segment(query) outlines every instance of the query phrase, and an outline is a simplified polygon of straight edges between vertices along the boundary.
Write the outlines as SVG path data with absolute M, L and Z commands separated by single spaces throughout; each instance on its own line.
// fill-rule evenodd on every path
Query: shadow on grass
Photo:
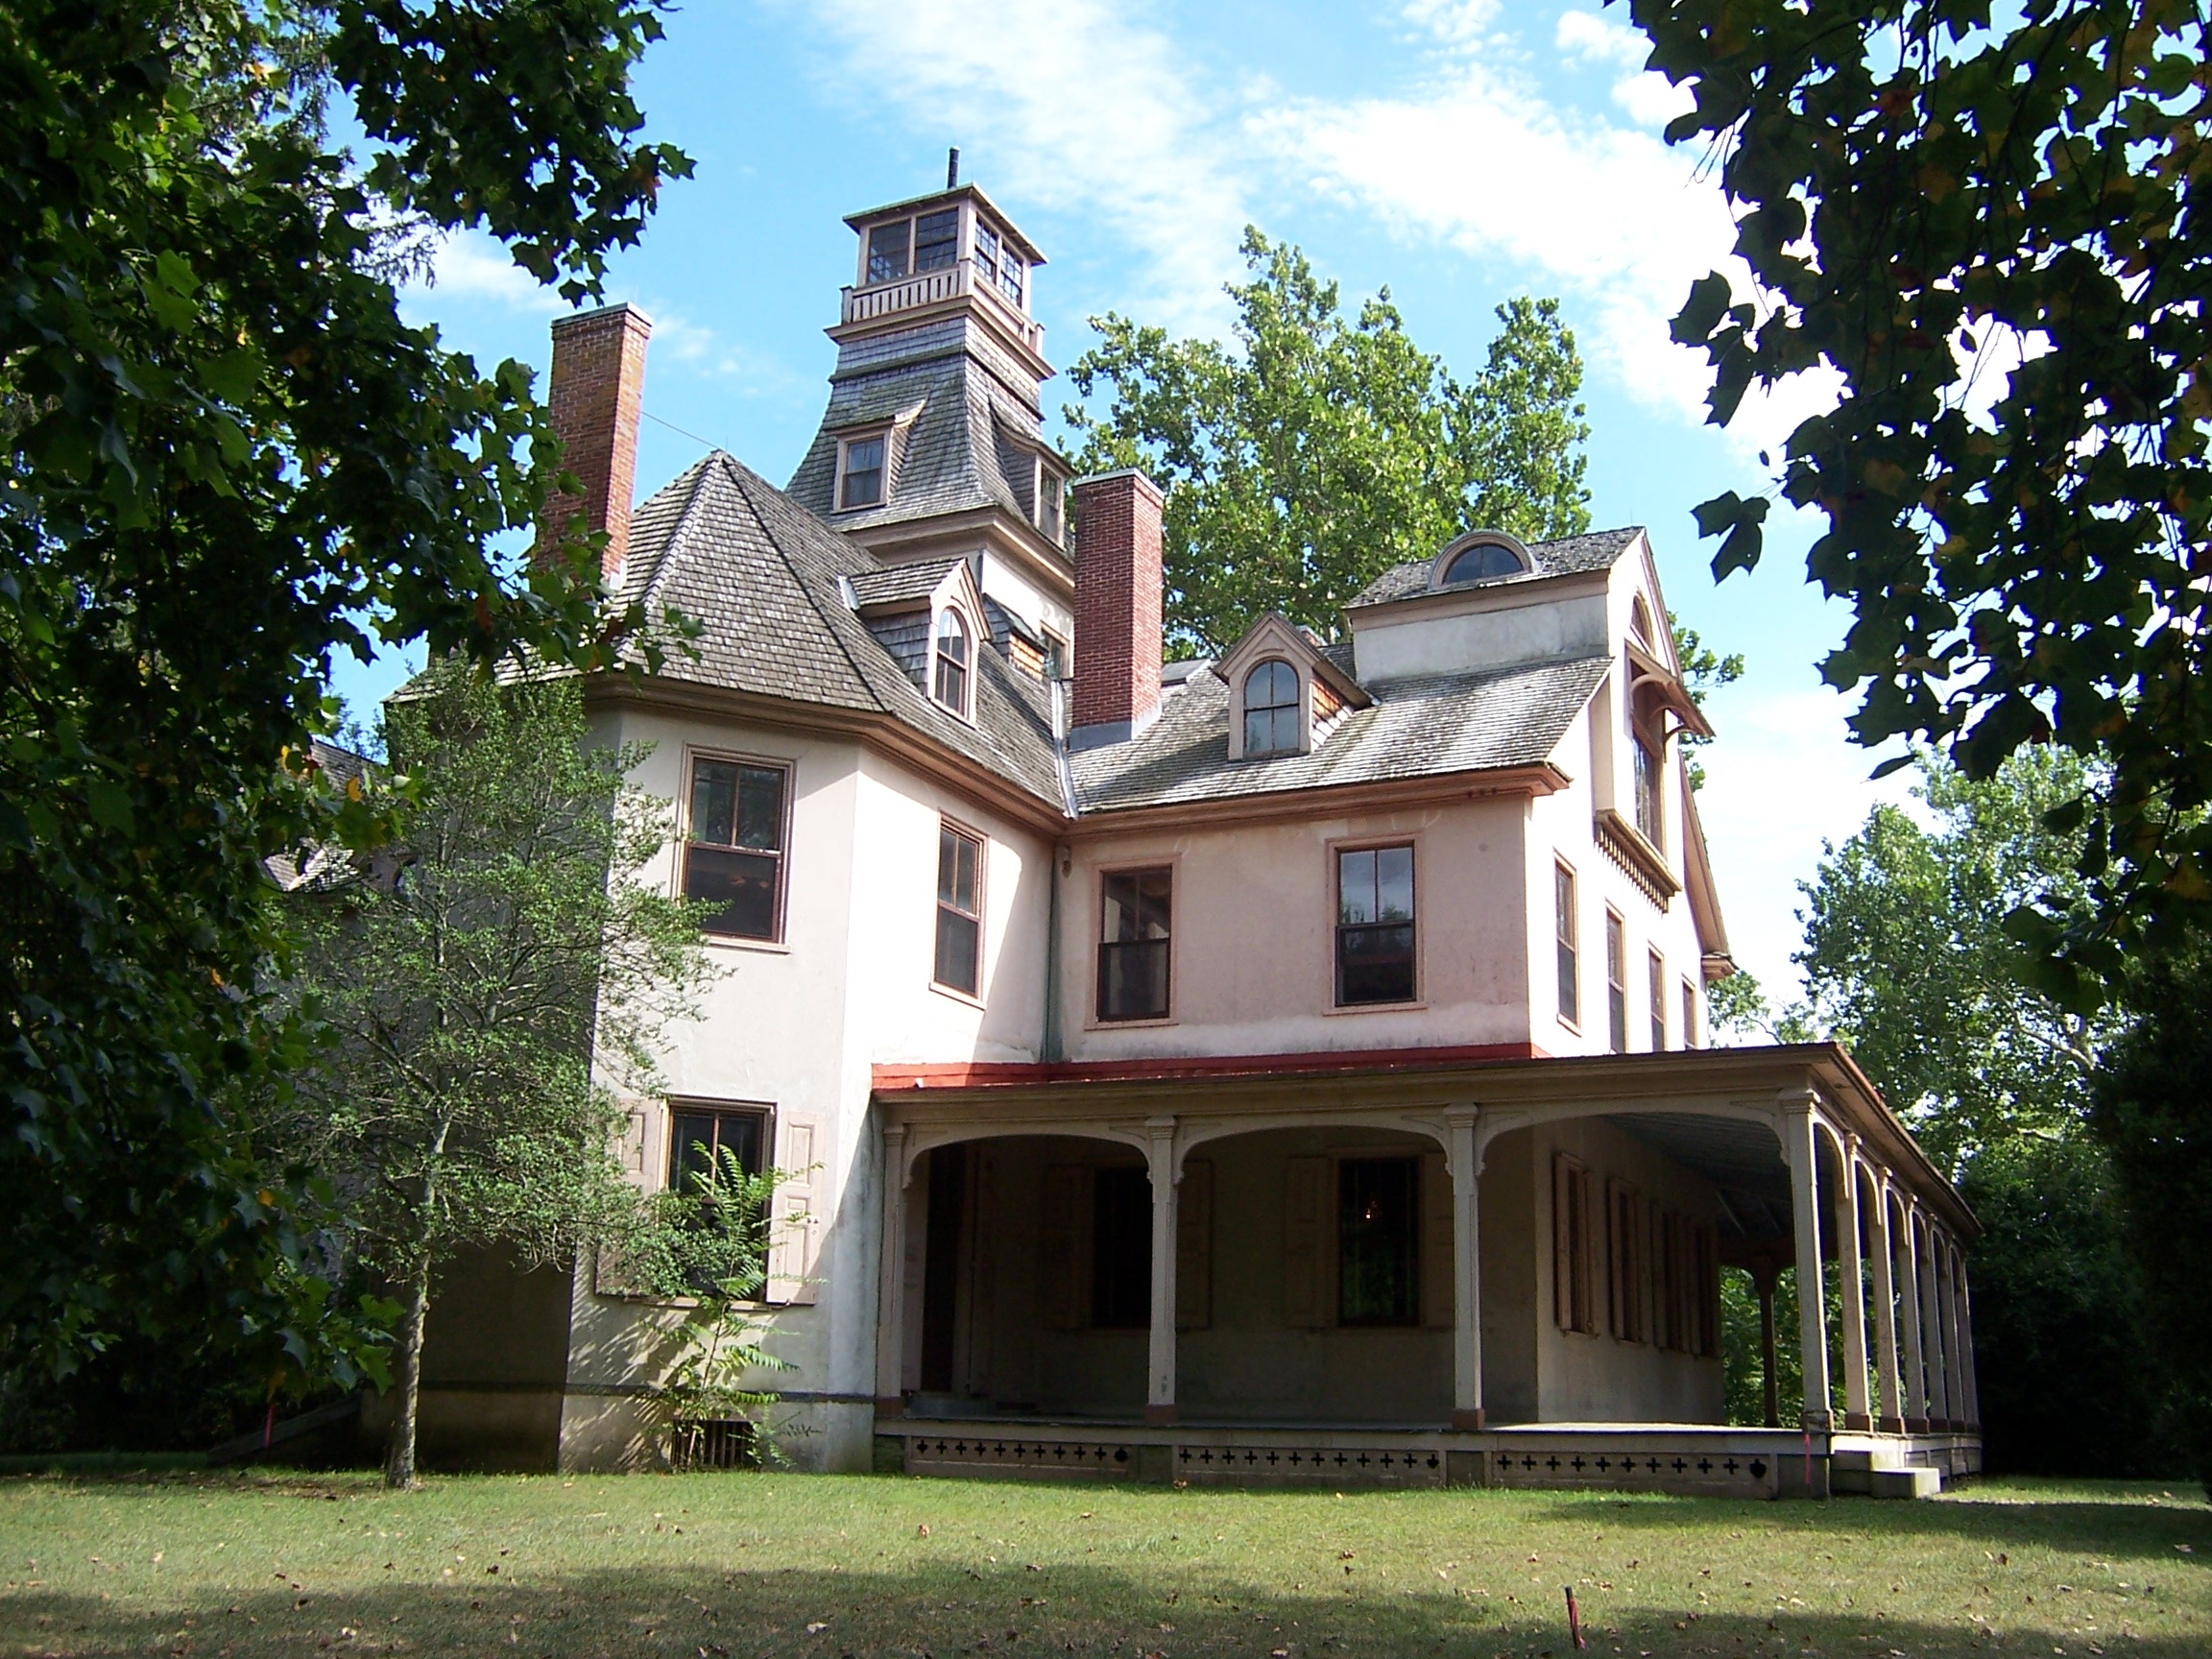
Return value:
M 498 1653 L 564 1659 L 656 1653 L 712 1659 L 791 1654 L 816 1656 L 1091 1653 L 1139 1655 L 1427 1655 L 1572 1659 L 1559 1605 L 1496 1607 L 1491 1601 L 1364 1585 L 1334 1594 L 1245 1592 L 1198 1578 L 1178 1589 L 1169 1572 L 1140 1578 L 1094 1567 L 1000 1568 L 985 1573 L 929 1565 L 902 1574 L 648 1568 L 582 1572 L 543 1585 L 507 1581 L 301 1593 L 287 1585 L 232 1598 L 208 1587 L 181 1598 L 126 1604 L 85 1596 L 18 1592 L 0 1599 L 0 1645 L 30 1655 L 160 1653 L 182 1659 L 333 1653 Z M 1584 1608 L 1593 1654 L 1676 1659 L 1694 1655 L 1909 1655 L 1912 1659 L 1988 1659 L 1994 1650 L 2100 1652 L 2063 1625 L 2010 1622 L 1994 1644 L 1986 1627 L 1800 1612 L 1765 1616 L 1616 1607 L 1590 1594 Z M 2125 1639 L 2113 1648 L 2136 1659 L 2202 1659 L 2200 1635 Z

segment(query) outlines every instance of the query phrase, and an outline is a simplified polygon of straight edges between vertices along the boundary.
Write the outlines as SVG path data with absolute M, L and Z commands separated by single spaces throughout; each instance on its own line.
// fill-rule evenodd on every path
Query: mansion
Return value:
M 1479 530 L 1376 576 L 1327 638 L 1270 615 L 1212 660 L 1163 661 L 1162 491 L 1138 470 L 1077 478 L 1043 432 L 1042 253 L 982 191 L 969 184 L 859 214 L 821 427 L 782 488 L 715 451 L 632 506 L 649 321 L 619 304 L 554 324 L 551 408 L 583 496 L 556 504 L 606 532 L 605 575 L 620 597 L 698 619 L 695 651 L 586 685 L 595 732 L 649 750 L 633 781 L 675 805 L 678 833 L 650 878 L 709 905 L 716 977 L 661 1057 L 669 1098 L 636 1102 L 625 1157 L 645 1187 L 681 1181 L 704 1145 L 780 1171 L 765 1305 L 781 1452 L 804 1467 L 1096 1479 L 1622 1486 L 1731 1493 L 1920 1492 L 1981 1462 L 1963 1250 L 1978 1229 L 1967 1208 L 1838 1046 L 1711 1047 L 1707 988 L 1734 969 L 1681 740 L 1710 733 L 1682 681 L 1649 538 L 1630 527 L 1532 544 Z M 585 1261 L 573 1271 L 456 1278 L 433 1309 L 421 1424 L 431 1458 L 562 1470 L 655 1466 L 669 1451 L 649 1399 L 675 1312 L 628 1294 Z M 1799 1350 L 1808 1394 L 1731 1427 L 1722 1397 L 1720 1279 L 1748 1268 L 1776 1343 Z M 1797 1328 L 1774 1331 L 1774 1278 L 1795 1269 Z

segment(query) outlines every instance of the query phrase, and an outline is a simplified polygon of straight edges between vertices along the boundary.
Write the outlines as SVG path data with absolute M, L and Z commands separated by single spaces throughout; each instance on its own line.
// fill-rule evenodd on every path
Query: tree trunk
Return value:
M 384 1481 L 388 1488 L 410 1489 L 417 1485 L 416 1449 L 421 1353 L 429 1287 L 429 1262 L 426 1251 L 416 1265 L 399 1336 L 398 1371 L 396 1413 L 390 1435 Z

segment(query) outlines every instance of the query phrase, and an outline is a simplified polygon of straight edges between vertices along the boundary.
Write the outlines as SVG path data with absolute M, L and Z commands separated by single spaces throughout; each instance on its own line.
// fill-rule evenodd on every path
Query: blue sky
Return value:
M 1728 215 L 1695 150 L 1670 150 L 1658 136 L 1676 96 L 1643 61 L 1623 9 L 1449 0 L 1360 6 L 1215 0 L 1211 4 L 905 0 L 900 4 L 709 1 L 671 14 L 637 81 L 651 133 L 692 154 L 697 177 L 667 189 L 640 246 L 616 260 L 610 297 L 636 301 L 654 318 L 638 478 L 640 497 L 715 444 L 780 482 L 800 458 L 825 402 L 838 291 L 854 257 L 843 214 L 935 187 L 948 149 L 1049 256 L 1033 292 L 1051 361 L 1065 367 L 1091 342 L 1085 318 L 1110 309 L 1189 332 L 1222 333 L 1243 225 L 1299 244 L 1350 300 L 1387 284 L 1415 340 L 1465 376 L 1480 367 L 1498 302 L 1514 294 L 1558 295 L 1585 356 L 1593 522 L 1648 527 L 1671 606 L 1713 645 L 1748 658 L 1744 682 L 1715 698 L 1703 810 L 1737 958 L 1773 990 L 1794 987 L 1796 880 L 1904 782 L 1865 781 L 1876 757 L 1846 743 L 1847 700 L 1822 687 L 1813 665 L 1839 641 L 1849 614 L 1804 584 L 1802 554 L 1817 526 L 1783 512 L 1761 571 L 1716 588 L 1690 510 L 1712 493 L 1767 487 L 1757 457 L 1824 395 L 1817 386 L 1751 400 L 1726 434 L 1702 424 L 1702 359 L 1668 341 L 1666 323 L 1692 280 L 1728 258 Z M 543 369 L 549 320 L 562 309 L 486 241 L 462 237 L 440 251 L 435 283 L 409 292 L 407 310 L 487 365 L 508 355 Z M 405 663 L 341 664 L 334 685 L 357 709 L 391 688 Z

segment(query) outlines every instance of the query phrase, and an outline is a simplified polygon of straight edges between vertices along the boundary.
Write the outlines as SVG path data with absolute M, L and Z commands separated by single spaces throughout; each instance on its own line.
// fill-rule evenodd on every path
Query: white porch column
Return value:
M 1961 1339 L 1960 1347 L 1964 1391 L 1964 1413 L 1969 1429 L 1979 1431 L 1981 1426 L 1979 1414 L 1974 1345 L 1972 1329 L 1970 1289 L 1964 1258 L 1961 1253 L 1959 1267 L 1959 1286 Z
M 1816 1125 L 1812 1110 L 1813 1096 L 1809 1094 L 1785 1094 L 1780 1120 L 1783 1145 L 1791 1179 L 1804 1397 L 1803 1409 L 1806 1429 L 1830 1429 L 1833 1419 L 1825 1328 L 1824 1286 L 1819 1245 Z
M 1939 1247 L 1933 1220 L 1922 1220 L 1920 1274 L 1923 1328 L 1926 1350 L 1927 1415 L 1931 1431 L 1941 1431 L 1949 1415 L 1939 1274 Z
M 1876 1314 L 1877 1374 L 1879 1392 L 1879 1430 L 1890 1433 L 1903 1432 L 1904 1408 L 1901 1403 L 1896 1311 L 1893 1238 L 1891 1230 L 1888 1171 L 1869 1168 L 1874 1205 L 1873 1250 L 1873 1291 Z
M 1906 1432 L 1926 1432 L 1928 1413 L 1927 1377 L 1923 1340 L 1922 1301 L 1920 1291 L 1920 1251 L 1916 1208 L 1908 1202 L 1902 1212 L 1902 1315 L 1906 1347 L 1903 1410 Z
M 1152 1233 L 1149 1359 L 1145 1420 L 1148 1425 L 1172 1425 L 1176 1420 L 1176 1321 L 1178 1233 L 1177 1174 L 1174 1166 L 1175 1117 L 1168 1115 L 1147 1118 L 1149 1174 L 1152 1196 Z
M 1963 1428 L 1966 1418 L 1961 1335 L 1958 1292 L 1960 1265 L 1956 1245 L 1946 1237 L 1940 1248 L 1943 1326 L 1945 1342 L 1946 1416 L 1953 1431 Z
M 1839 1269 L 1839 1290 L 1845 1393 L 1845 1428 L 1863 1431 L 1872 1427 L 1868 1402 L 1866 1337 L 1864 1322 L 1864 1269 L 1861 1238 L 1859 1189 L 1860 1160 L 1856 1136 L 1840 1139 L 1837 1148 L 1839 1177 L 1833 1199 Z
M 1479 1166 L 1477 1144 L 1478 1110 L 1468 1109 L 1447 1113 L 1450 1140 L 1448 1158 L 1454 1195 L 1454 1404 L 1452 1423 L 1455 1430 L 1482 1431 L 1486 1425 L 1482 1392 L 1479 1183 Z
M 900 1416 L 903 1410 L 902 1372 L 904 1352 L 903 1297 L 905 1275 L 905 1191 L 908 1174 L 904 1155 L 906 1126 L 893 1123 L 882 1130 L 881 1200 L 881 1236 L 879 1252 L 875 1401 L 878 1416 Z

